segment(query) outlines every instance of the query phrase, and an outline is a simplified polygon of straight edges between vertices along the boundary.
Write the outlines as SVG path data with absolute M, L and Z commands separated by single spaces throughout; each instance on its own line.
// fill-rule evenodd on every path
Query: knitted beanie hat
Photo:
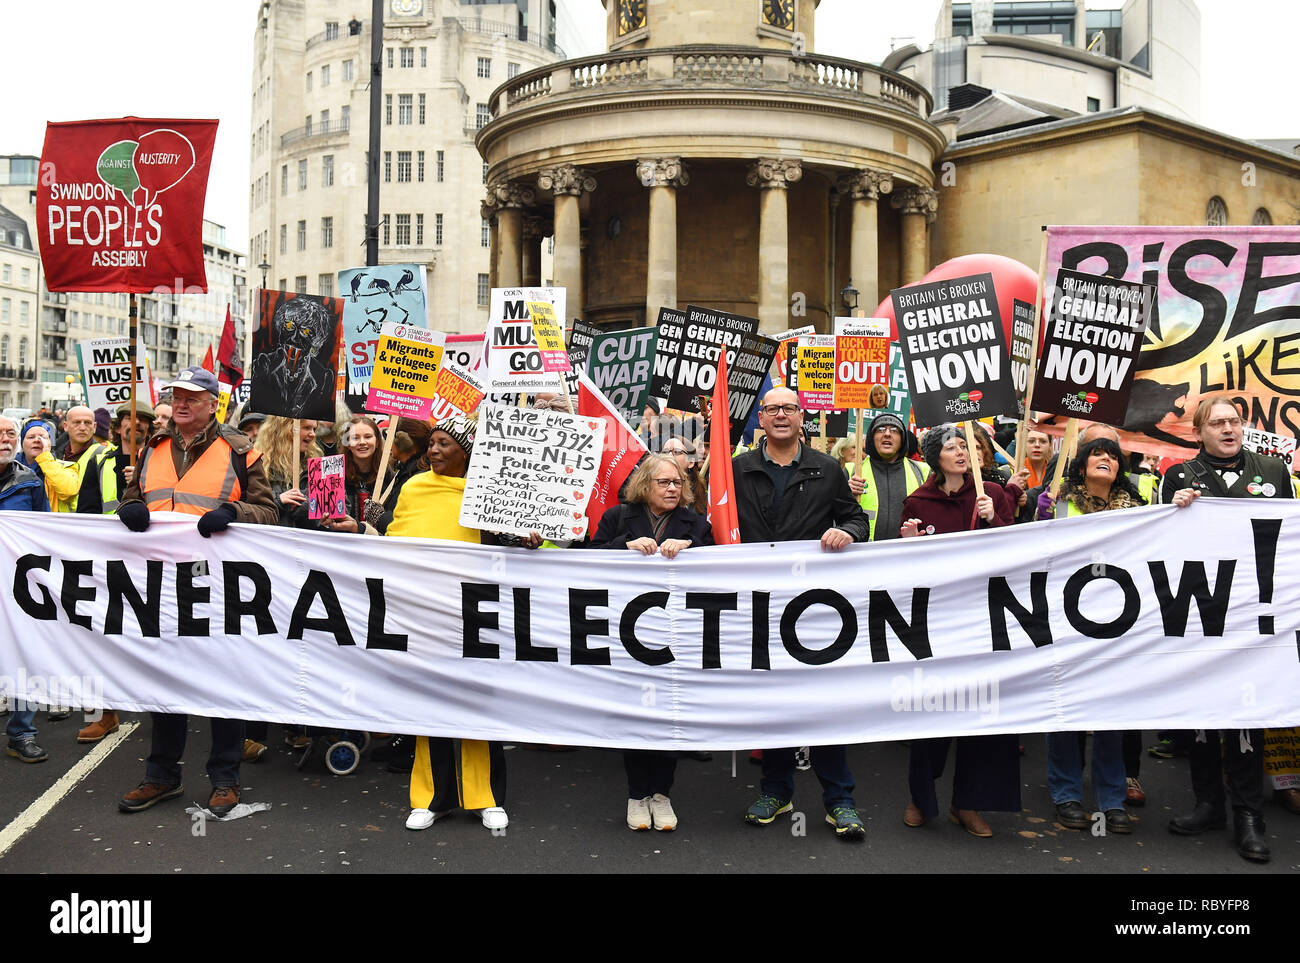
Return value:
M 962 432 L 957 425 L 950 423 L 945 423 L 933 427 L 926 433 L 921 443 L 921 449 L 923 457 L 933 472 L 940 472 L 939 457 L 941 451 L 946 443 L 953 438 L 961 436 Z
M 452 437 L 464 451 L 467 456 L 471 454 L 474 443 L 477 425 L 477 421 L 458 415 L 440 421 L 434 426 L 434 430 L 444 432 Z

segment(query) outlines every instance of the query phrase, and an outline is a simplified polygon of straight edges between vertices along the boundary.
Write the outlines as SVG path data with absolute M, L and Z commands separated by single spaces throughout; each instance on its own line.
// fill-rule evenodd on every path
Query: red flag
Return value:
M 202 247 L 202 222 L 207 183 L 217 126 L 217 120 L 163 120 L 128 118 L 47 124 L 37 189 L 37 231 L 47 289 L 53 291 L 152 293 L 158 288 L 176 293 L 208 291 Z
M 624 419 L 618 410 L 588 377 L 585 371 L 580 368 L 576 371 L 579 384 L 577 413 L 585 417 L 601 418 L 606 424 L 604 445 L 599 469 L 587 509 L 589 532 L 594 534 L 605 511 L 617 505 L 619 490 L 647 450 L 645 445 Z
M 231 385 L 232 389 L 240 384 L 243 379 L 243 373 L 240 361 L 236 354 L 236 343 L 234 326 L 229 303 L 221 336 L 216 359 L 220 369 L 220 376 L 222 380 Z
M 733 476 L 730 415 L 727 385 L 726 346 L 719 354 L 718 369 L 711 406 L 710 435 L 709 505 L 708 515 L 716 545 L 735 544 L 740 542 Z
M 211 344 L 209 344 L 204 358 L 201 364 L 202 368 L 210 372 L 215 373 L 215 367 L 212 348 Z

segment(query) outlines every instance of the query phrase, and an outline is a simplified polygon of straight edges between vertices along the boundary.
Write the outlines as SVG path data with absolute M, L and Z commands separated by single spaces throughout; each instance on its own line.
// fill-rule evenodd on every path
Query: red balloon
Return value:
M 991 272 L 993 277 L 1006 344 L 1010 347 L 1013 316 L 1013 298 L 1033 304 L 1037 296 L 1037 275 L 1031 268 L 1012 258 L 994 254 L 971 254 L 953 258 L 935 267 L 917 283 L 925 283 Z M 898 341 L 898 331 L 891 298 L 887 296 L 876 309 L 873 317 L 889 318 L 891 325 L 891 340 Z

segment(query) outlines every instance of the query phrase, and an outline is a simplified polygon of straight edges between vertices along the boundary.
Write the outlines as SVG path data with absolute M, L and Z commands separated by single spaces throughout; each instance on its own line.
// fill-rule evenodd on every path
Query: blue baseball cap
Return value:
M 178 388 L 193 391 L 207 391 L 215 397 L 219 396 L 219 385 L 216 375 L 199 366 L 192 366 L 184 369 L 178 374 L 176 379 L 162 386 L 162 390 L 168 390 Z

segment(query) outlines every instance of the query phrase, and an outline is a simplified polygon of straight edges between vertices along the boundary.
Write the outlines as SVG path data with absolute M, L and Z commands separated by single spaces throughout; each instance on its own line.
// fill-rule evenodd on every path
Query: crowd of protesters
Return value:
M 377 536 L 420 537 L 549 549 L 582 547 L 670 557 L 714 541 L 707 518 L 708 434 L 699 415 L 676 420 L 649 404 L 639 433 L 649 450 L 585 543 L 561 545 L 464 528 L 458 518 L 477 427 L 472 416 L 430 424 L 404 419 L 394 426 L 391 463 L 381 477 L 382 426 L 372 418 L 339 409 L 333 422 L 300 421 L 236 410 L 229 425 L 217 422 L 218 381 L 203 368 L 188 368 L 165 388 L 166 403 L 123 405 L 114 414 L 77 405 L 55 419 L 45 411 L 22 426 L 0 417 L 0 510 L 115 514 L 133 533 L 148 529 L 153 511 L 194 514 L 199 532 L 207 538 L 238 522 Z M 1204 398 L 1194 415 L 1199 454 L 1160 475 L 1122 449 L 1116 430 L 1091 424 L 1080 435 L 1076 454 L 1058 471 L 1052 436 L 1033 424 L 1022 435 L 1022 467 L 1009 464 L 1012 429 L 996 434 L 975 425 L 975 453 L 958 425 L 938 425 L 919 436 L 895 413 L 879 413 L 864 427 L 860 469 L 853 438 L 818 450 L 806 433 L 796 393 L 776 387 L 759 400 L 760 441 L 733 457 L 734 492 L 742 542 L 816 540 L 830 553 L 854 544 L 1021 524 L 1162 503 L 1186 507 L 1199 497 L 1296 497 L 1295 481 L 1281 462 L 1242 449 L 1242 416 L 1226 396 Z M 1022 758 L 1029 734 L 913 740 L 910 746 L 904 825 L 918 829 L 940 816 L 938 783 L 953 755 L 949 820 L 975 837 L 994 835 L 982 812 L 1019 812 Z M 1159 733 L 1153 755 L 1188 755 L 1195 808 L 1170 820 L 1169 831 L 1186 836 L 1226 827 L 1230 806 L 1238 852 L 1247 860 L 1266 861 L 1264 731 Z M 398 774 L 410 773 L 408 829 L 423 830 L 455 808 L 477 811 L 489 830 L 507 827 L 505 750 L 499 743 L 378 733 L 372 757 Z M 1051 732 L 1046 738 L 1047 784 L 1061 827 L 1086 831 L 1101 812 L 1107 833 L 1132 833 L 1129 809 L 1147 803 L 1138 773 L 1143 741 L 1138 731 Z M 765 747 L 752 753 L 762 767 L 760 796 L 743 815 L 750 825 L 765 826 L 793 809 L 794 775 L 802 756 L 821 784 L 826 821 L 842 839 L 864 836 L 845 746 Z M 207 806 L 215 816 L 229 815 L 240 802 L 239 766 L 264 759 L 269 737 L 266 721 L 214 719 L 207 771 L 213 789 Z M 671 797 L 678 752 L 624 750 L 629 829 L 670 831 L 679 825 Z M 186 717 L 153 713 L 152 745 L 142 782 L 118 801 L 122 812 L 136 812 L 180 795 Z M 345 457 L 345 517 L 312 520 L 305 503 L 307 459 L 337 452 Z M 35 711 L 14 706 L 8 718 L 9 755 L 29 764 L 49 758 L 36 740 Z M 76 741 L 94 744 L 119 729 L 113 710 L 85 706 L 88 715 Z M 1300 816 L 1300 787 L 1286 780 L 1271 787 L 1281 808 Z M 314 736 L 302 727 L 285 727 L 285 746 L 308 752 Z M 1083 761 L 1090 740 L 1092 806 L 1085 806 Z M 565 411 L 564 399 L 539 395 L 535 406 Z

